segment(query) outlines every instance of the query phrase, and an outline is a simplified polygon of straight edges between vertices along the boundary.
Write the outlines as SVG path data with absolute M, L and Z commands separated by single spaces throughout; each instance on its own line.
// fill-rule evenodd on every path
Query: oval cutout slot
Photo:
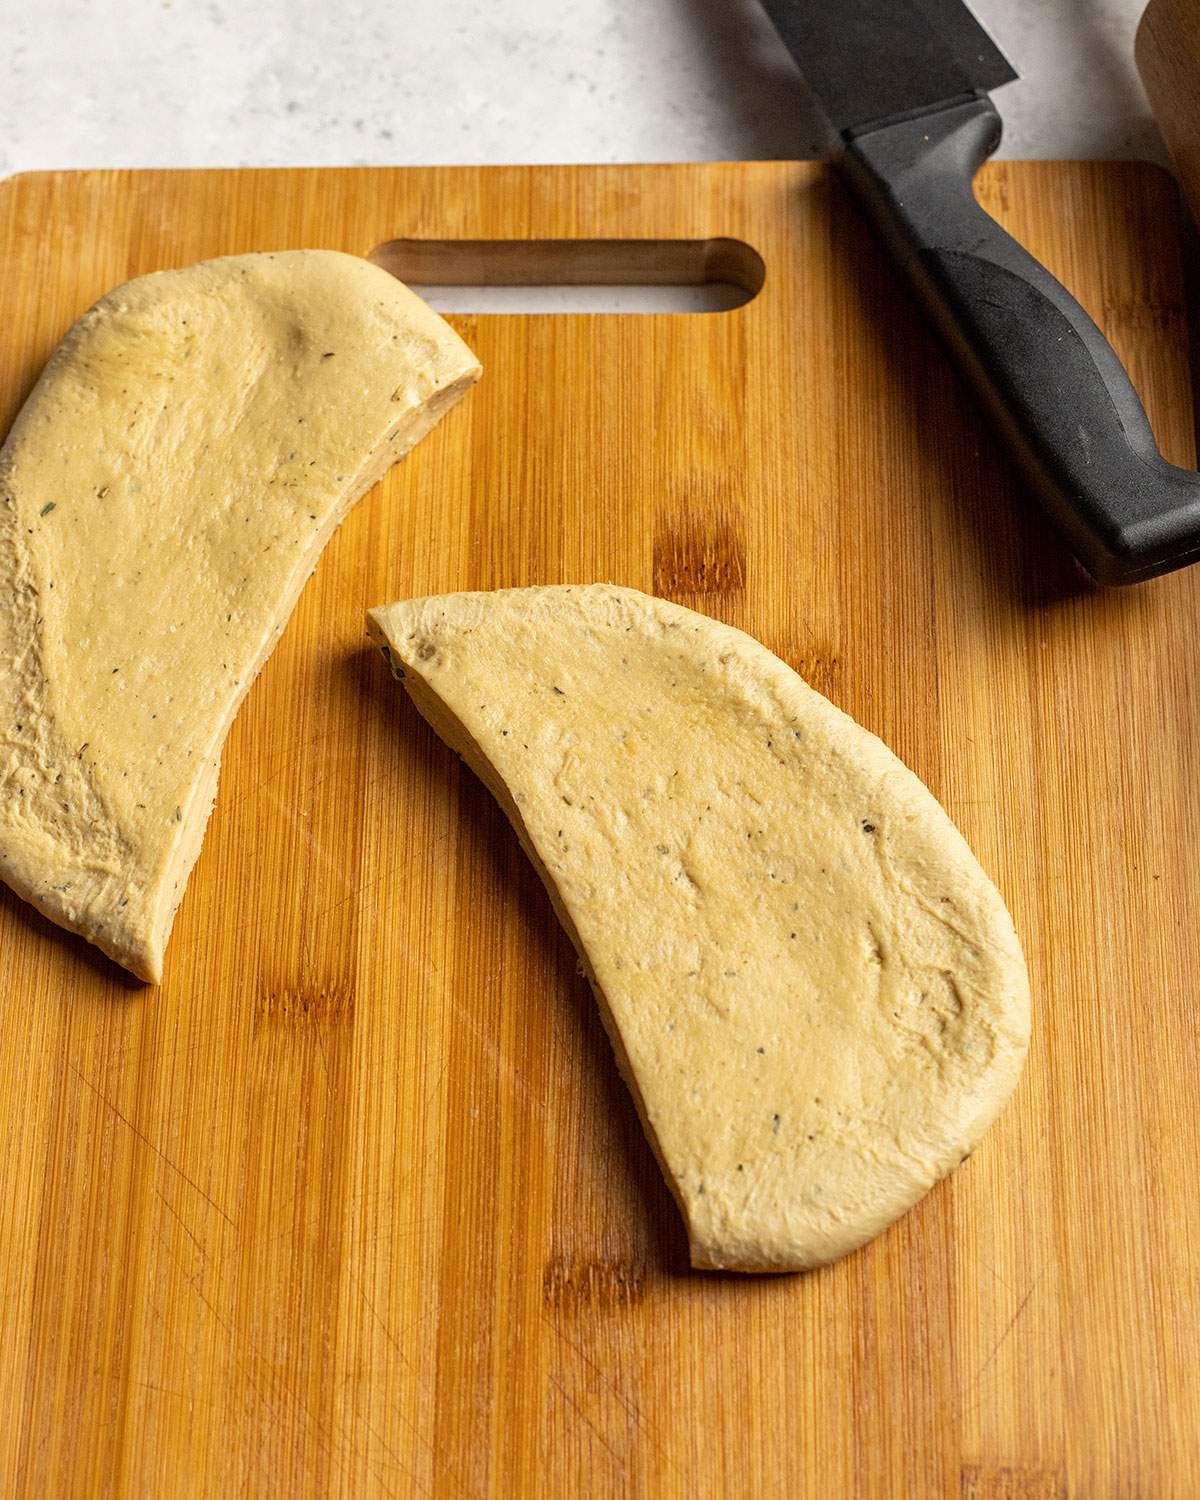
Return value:
M 380 245 L 369 258 L 407 284 L 441 313 L 638 313 L 725 312 L 747 304 L 758 293 L 766 276 L 762 258 L 749 244 L 728 237 L 702 240 L 448 240 L 396 239 Z

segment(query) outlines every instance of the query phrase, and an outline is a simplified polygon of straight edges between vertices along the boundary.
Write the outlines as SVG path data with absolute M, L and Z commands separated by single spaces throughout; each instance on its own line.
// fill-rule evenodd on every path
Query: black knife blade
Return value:
M 914 0 L 929 26 L 938 32 L 943 44 L 950 49 L 977 88 L 989 92 L 1017 78 L 1019 74 L 1006 55 L 965 4 L 946 5 L 943 0 Z
M 973 194 L 973 177 L 1000 141 L 1001 121 L 987 93 L 1017 75 L 961 0 L 761 0 L 839 136 L 838 165 L 977 392 L 1024 475 L 1086 570 L 1101 583 L 1130 583 L 1200 560 L 1200 476 L 1163 459 L 1137 392 L 1103 333 L 1064 287 L 981 209 Z
M 998 87 L 1018 77 L 1014 69 L 965 5 L 937 0 L 854 0 L 848 5 L 827 0 L 761 0 L 764 7 L 836 132 L 851 130 L 916 109 L 925 109 Z

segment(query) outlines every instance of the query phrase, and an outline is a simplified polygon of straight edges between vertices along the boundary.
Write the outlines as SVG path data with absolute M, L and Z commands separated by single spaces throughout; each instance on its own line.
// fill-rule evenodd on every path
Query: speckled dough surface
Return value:
M 875 738 L 814 691 L 756 640 L 701 615 L 630 590 L 600 585 L 453 595 L 402 602 L 370 612 L 369 625 L 420 710 L 497 795 L 540 871 L 592 979 L 618 1060 L 687 1223 L 695 1266 L 778 1272 L 814 1266 L 850 1252 L 895 1219 L 970 1151 L 1016 1084 L 1028 1044 L 1029 1000 L 1023 958 L 1005 905 L 928 789 Z
M 4 740 L 0 765 L 0 876 L 48 917 L 84 936 L 141 978 L 159 980 L 169 930 L 214 800 L 221 747 L 238 705 L 265 660 L 326 540 L 355 500 L 413 445 L 479 375 L 476 359 L 449 326 L 389 274 L 363 260 L 326 250 L 231 257 L 140 278 L 109 293 L 75 324 L 49 362 L 0 451 L 0 703 Z

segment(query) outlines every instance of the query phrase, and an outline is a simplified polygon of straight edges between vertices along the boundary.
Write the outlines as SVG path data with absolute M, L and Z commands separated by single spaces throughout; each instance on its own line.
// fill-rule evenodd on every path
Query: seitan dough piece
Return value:
M 1021 952 L 1004 903 L 933 796 L 888 750 L 751 637 L 694 612 L 630 590 L 601 585 L 459 594 L 401 602 L 369 612 L 369 626 L 420 711 L 498 798 L 543 878 L 590 977 L 620 1066 L 687 1224 L 694 1266 L 755 1271 L 799 1270 L 836 1259 L 878 1233 L 969 1153 L 1016 1083 L 1028 1044 L 1028 986 Z
M 230 257 L 140 278 L 110 292 L 75 324 L 52 357 L 0 450 L 0 877 L 49 918 L 79 933 L 143 979 L 160 980 L 165 944 L 215 797 L 221 746 L 241 700 L 272 648 L 327 539 L 354 502 L 412 447 L 480 374 L 474 355 L 442 319 L 384 270 L 355 257 L 326 250 Z

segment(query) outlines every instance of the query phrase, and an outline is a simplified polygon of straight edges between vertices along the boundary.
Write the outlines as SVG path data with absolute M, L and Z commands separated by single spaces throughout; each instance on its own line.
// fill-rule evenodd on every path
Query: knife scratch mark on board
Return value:
M 589 1417 L 556 1373 L 552 1373 L 550 1377 L 551 1383 L 559 1392 L 586 1427 L 593 1433 L 599 1443 L 609 1454 L 618 1467 L 624 1471 L 627 1462 Z
M 1044 1279 L 1048 1267 L 1044 1267 L 1028 1288 L 1010 1319 L 988 1355 L 982 1362 L 964 1392 L 964 1398 L 979 1390 L 984 1376 L 998 1356 L 1001 1349 L 1012 1334 L 1018 1322 L 1024 1313 L 1034 1293 Z
M 168 1211 L 192 1241 L 199 1253 L 203 1261 L 207 1264 L 209 1256 L 207 1248 L 165 1196 L 160 1189 L 156 1188 L 156 1193 Z
M 235 1220 L 197 1183 L 174 1162 L 143 1132 L 73 1064 L 67 1063 L 70 1069 L 123 1124 L 169 1168 L 176 1173 L 234 1228 L 238 1228 Z

